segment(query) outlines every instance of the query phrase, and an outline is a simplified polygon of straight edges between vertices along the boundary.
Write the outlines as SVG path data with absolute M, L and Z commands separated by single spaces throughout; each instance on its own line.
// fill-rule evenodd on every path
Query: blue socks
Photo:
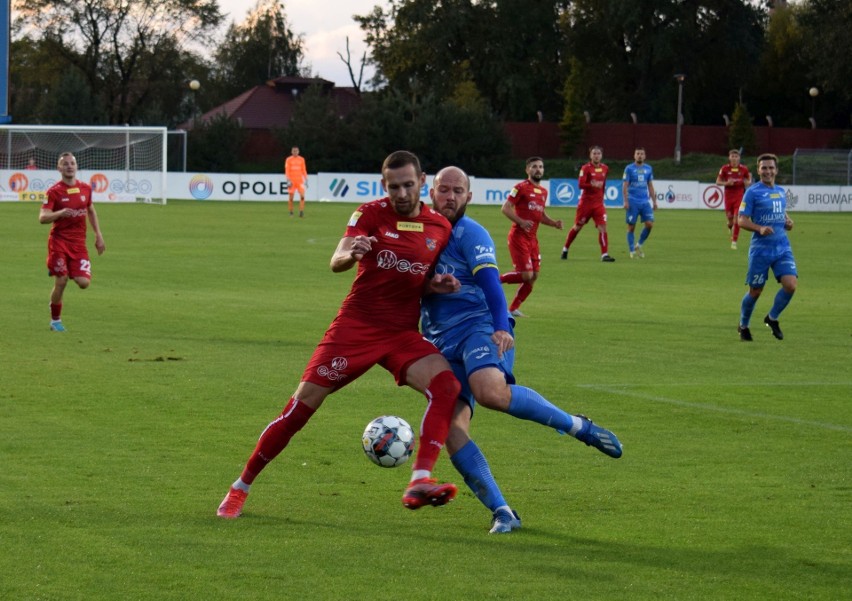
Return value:
M 752 297 L 747 291 L 742 300 L 741 307 L 740 325 L 743 327 L 748 327 L 757 299 Z
M 629 251 L 632 252 L 634 251 L 635 245 L 634 246 L 635 235 L 634 231 L 628 231 L 627 234 L 627 239 Z
M 642 232 L 641 232 L 639 241 L 639 245 L 643 245 L 649 236 L 651 232 L 651 228 L 643 228 Z
M 457 471 L 463 476 L 464 481 L 476 496 L 492 513 L 498 508 L 507 504 L 490 470 L 488 462 L 478 447 L 473 441 L 469 440 L 463 447 L 450 458 Z
M 523 386 L 515 385 L 509 385 L 512 392 L 509 408 L 507 412 L 514 417 L 531 421 L 556 429 L 561 434 L 569 433 L 575 435 L 582 425 L 582 420 L 571 415 L 554 405 L 534 390 Z
M 780 288 L 775 297 L 773 305 L 768 315 L 770 319 L 777 320 L 782 312 L 789 303 L 793 296 L 793 293 L 788 293 L 784 288 Z

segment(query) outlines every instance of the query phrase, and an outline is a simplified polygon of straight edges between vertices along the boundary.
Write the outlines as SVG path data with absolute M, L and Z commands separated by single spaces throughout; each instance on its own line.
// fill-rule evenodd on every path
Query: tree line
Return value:
M 393 148 L 404 142 L 411 148 L 431 148 L 430 161 L 467 160 L 493 166 L 504 161 L 508 147 L 500 128 L 503 121 L 559 121 L 569 146 L 586 121 L 670 123 L 676 119 L 677 74 L 684 75 L 682 115 L 686 124 L 719 125 L 738 108 L 758 124 L 769 114 L 775 126 L 807 127 L 811 117 L 822 127 L 849 128 L 852 103 L 852 38 L 845 32 L 852 19 L 852 3 L 833 0 L 802 0 L 796 3 L 737 0 L 584 0 L 541 2 L 522 0 L 389 0 L 366 14 L 353 16 L 362 29 L 369 51 L 364 60 L 375 68 L 375 77 L 365 83 L 354 76 L 364 68 L 343 55 L 362 98 L 361 108 L 341 122 L 321 94 L 303 95 L 294 122 L 279 134 L 298 137 L 329 170 L 355 170 L 364 155 Z M 10 65 L 10 111 L 16 123 L 164 125 L 171 128 L 266 81 L 282 75 L 312 76 L 302 37 L 294 33 L 283 0 L 259 0 L 243 21 L 226 23 L 216 0 L 15 0 Z M 240 142 L 236 124 L 212 123 L 195 135 Z M 214 144 L 217 156 L 196 156 L 190 144 L 191 160 L 233 167 L 239 156 Z M 200 92 L 189 88 L 191 80 L 202 82 Z M 352 152 L 353 138 L 363 151 Z

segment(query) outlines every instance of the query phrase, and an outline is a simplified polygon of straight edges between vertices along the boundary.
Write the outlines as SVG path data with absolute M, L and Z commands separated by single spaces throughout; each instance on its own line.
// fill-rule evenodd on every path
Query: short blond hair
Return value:
M 62 161 L 62 159 L 66 157 L 70 157 L 74 158 L 76 164 L 76 159 L 75 155 L 71 152 L 67 151 L 60 154 L 57 160 L 57 167 L 59 166 Z

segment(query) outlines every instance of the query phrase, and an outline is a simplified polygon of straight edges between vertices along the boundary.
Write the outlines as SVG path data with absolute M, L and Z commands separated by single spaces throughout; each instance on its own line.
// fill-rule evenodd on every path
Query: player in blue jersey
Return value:
M 756 303 L 765 286 L 770 268 L 781 287 L 776 294 L 773 305 L 764 320 L 775 338 L 783 341 L 783 335 L 778 320 L 781 313 L 789 303 L 797 289 L 797 269 L 790 242 L 786 232 L 793 228 L 793 222 L 786 213 L 786 190 L 774 184 L 777 174 L 777 156 L 763 153 L 758 159 L 757 168 L 760 181 L 748 188 L 744 195 L 738 218 L 739 228 L 753 232 L 749 250 L 748 269 L 746 280 L 749 290 L 742 299 L 740 320 L 738 330 L 741 341 L 753 341 L 749 327 L 750 319 Z
M 638 257 L 644 258 L 644 244 L 650 234 L 654 224 L 654 212 L 658 207 L 653 182 L 653 168 L 645 163 L 646 155 L 644 148 L 638 146 L 634 151 L 634 162 L 626 167 L 623 174 L 623 191 L 624 207 L 626 211 L 627 237 L 630 258 Z M 641 221 L 645 225 L 638 241 L 634 243 L 635 239 L 635 225 Z
M 622 447 L 615 435 L 582 416 L 573 416 L 552 404 L 532 389 L 517 385 L 512 372 L 514 355 L 513 325 L 501 287 L 494 242 L 485 228 L 464 214 L 471 197 L 469 177 L 458 167 L 446 167 L 436 174 L 430 193 L 434 208 L 453 224 L 451 239 L 436 263 L 436 274 L 452 274 L 460 281 L 461 289 L 455 293 L 425 296 L 422 302 L 421 325 L 425 337 L 435 344 L 447 359 L 462 386 L 446 445 L 452 462 L 476 496 L 493 513 L 491 533 L 505 533 L 521 527 L 521 520 L 505 500 L 481 451 L 468 435 L 475 401 L 484 407 L 508 413 L 515 417 L 536 422 L 572 436 L 614 458 L 621 457 Z

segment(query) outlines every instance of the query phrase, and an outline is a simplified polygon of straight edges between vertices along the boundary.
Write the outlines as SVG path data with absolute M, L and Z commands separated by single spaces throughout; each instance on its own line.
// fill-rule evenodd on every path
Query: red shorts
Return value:
M 91 265 L 86 247 L 70 246 L 57 241 L 53 241 L 49 244 L 47 262 L 48 276 L 67 276 L 73 279 L 80 277 L 91 279 Z
M 355 380 L 377 364 L 392 373 L 398 385 L 404 385 L 407 368 L 419 359 L 440 352 L 416 330 L 390 330 L 360 321 L 338 316 L 332 323 L 314 352 L 301 379 L 325 387 L 331 387 L 336 390 Z
M 575 215 L 575 225 L 579 225 L 583 226 L 591 220 L 593 220 L 596 226 L 606 225 L 607 217 L 605 207 L 602 203 L 584 204 L 580 203 L 578 206 Z
M 724 203 L 726 216 L 731 217 L 737 215 L 744 195 L 744 193 L 731 193 L 726 191 L 724 195 Z
M 508 239 L 509 250 L 513 265 L 515 271 L 524 272 L 540 272 L 541 257 L 537 238 L 519 234 L 513 234 L 511 230 Z

